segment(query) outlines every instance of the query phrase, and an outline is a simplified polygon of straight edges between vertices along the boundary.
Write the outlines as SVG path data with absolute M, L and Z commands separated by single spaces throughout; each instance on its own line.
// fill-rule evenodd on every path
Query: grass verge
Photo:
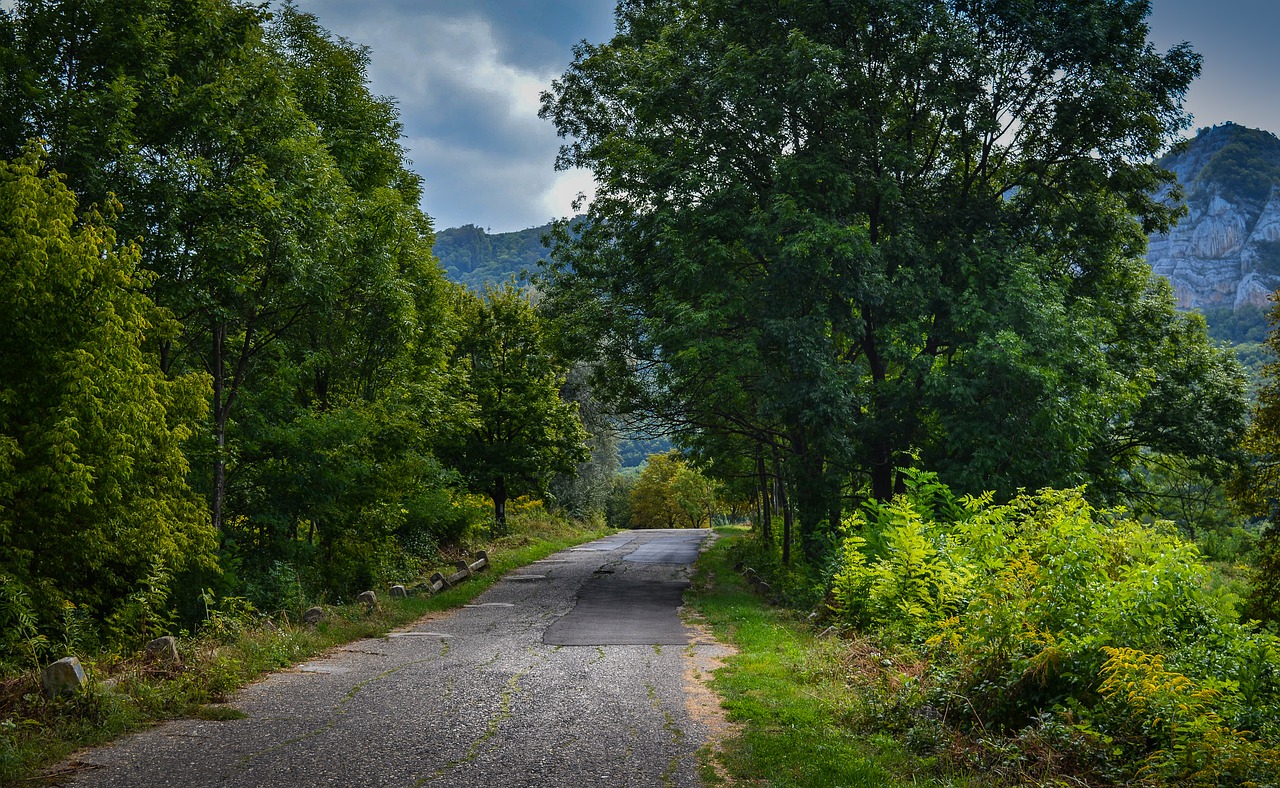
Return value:
M 363 638 L 380 636 L 432 613 L 463 605 L 491 586 L 502 574 L 567 548 L 605 535 L 611 531 L 548 520 L 525 523 L 517 532 L 491 541 L 487 546 L 493 568 L 458 586 L 436 595 L 384 600 L 372 611 L 356 604 L 330 608 L 328 618 L 313 628 L 263 620 L 224 619 L 195 637 L 179 642 L 182 665 L 167 665 L 139 655 L 82 657 L 91 682 L 77 694 L 47 701 L 41 693 L 38 673 L 33 672 L 0 680 L 0 785 L 34 785 L 69 776 L 49 770 L 79 749 L 104 743 L 121 735 L 166 719 L 188 716 L 210 719 L 231 719 L 241 715 L 237 710 L 223 705 L 237 689 L 266 674 L 312 658 L 332 648 Z
M 733 569 L 729 552 L 733 540 L 743 537 L 739 529 L 725 528 L 716 544 L 701 556 L 687 601 L 701 614 L 718 638 L 739 650 L 717 671 L 712 686 L 723 698 L 730 720 L 741 725 L 740 733 L 724 743 L 718 756 L 731 779 L 748 784 L 812 788 L 816 786 L 980 786 L 986 783 L 970 775 L 937 775 L 938 763 L 912 754 L 893 736 L 857 734 L 846 722 L 859 714 L 856 697 L 843 682 L 838 650 L 812 632 L 806 622 L 792 612 L 767 606 Z

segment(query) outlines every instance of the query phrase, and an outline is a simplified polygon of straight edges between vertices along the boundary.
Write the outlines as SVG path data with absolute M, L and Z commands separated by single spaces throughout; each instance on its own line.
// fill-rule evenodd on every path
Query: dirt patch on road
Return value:
M 687 713 L 693 722 L 704 727 L 708 734 L 704 750 L 708 756 L 702 760 L 715 772 L 721 785 L 734 785 L 734 781 L 723 767 L 720 757 L 725 741 L 739 734 L 741 726 L 730 721 L 718 695 L 709 685 L 715 671 L 724 665 L 727 658 L 737 653 L 736 649 L 718 642 L 707 627 L 688 608 L 684 608 L 682 617 L 690 632 L 690 643 L 684 652 L 683 680 Z

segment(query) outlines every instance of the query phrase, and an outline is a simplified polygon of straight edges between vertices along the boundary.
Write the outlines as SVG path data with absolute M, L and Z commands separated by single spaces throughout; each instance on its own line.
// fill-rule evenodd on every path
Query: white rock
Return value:
M 46 667 L 42 674 L 42 687 L 47 697 L 52 698 L 64 693 L 73 693 L 85 684 L 87 680 L 85 672 L 77 657 L 69 656 L 55 662 Z
M 1223 184 L 1203 179 L 1203 170 L 1220 150 L 1249 131 L 1222 125 L 1199 135 L 1182 153 L 1161 163 L 1173 171 L 1186 190 L 1188 213 L 1168 234 L 1150 236 L 1147 257 L 1154 273 L 1168 278 L 1173 286 L 1178 306 L 1183 309 L 1228 307 L 1238 309 L 1246 305 L 1269 306 L 1265 296 L 1280 286 L 1280 276 L 1270 271 L 1257 252 L 1258 244 L 1280 242 L 1280 189 L 1273 188 L 1264 205 L 1259 205 L 1246 195 L 1227 193 Z M 1263 148 L 1280 162 L 1280 140 Z

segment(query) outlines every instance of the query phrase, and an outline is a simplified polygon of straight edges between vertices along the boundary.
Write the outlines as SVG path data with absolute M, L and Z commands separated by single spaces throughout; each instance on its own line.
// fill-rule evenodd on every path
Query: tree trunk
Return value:
M 766 545 L 772 545 L 772 520 L 771 493 L 762 446 L 757 448 L 756 461 L 761 504 L 760 534 Z
M 508 494 L 504 477 L 500 476 L 496 478 L 491 494 L 491 496 L 494 506 L 494 520 L 496 530 L 500 533 L 505 533 L 507 524 L 505 506 L 508 498 Z
M 876 455 L 872 461 L 871 468 L 872 495 L 875 500 L 885 503 L 893 498 L 894 480 L 892 454 L 886 441 L 880 441 L 876 449 Z
M 215 443 L 215 452 L 213 472 L 213 486 L 211 498 L 211 516 L 213 529 L 221 536 L 222 532 L 226 482 L 226 469 L 225 456 L 227 419 L 224 351 L 225 323 L 217 322 L 213 328 L 212 354 L 210 367 L 213 379 L 213 408 Z
M 777 499 L 776 504 L 783 516 L 782 558 L 784 565 L 789 565 L 790 561 L 792 530 L 793 522 L 791 508 L 788 501 L 785 481 L 782 473 L 779 449 L 774 445 L 773 450 L 773 460 Z
M 795 483 L 793 490 L 793 508 L 798 517 L 799 540 L 806 560 L 813 562 L 820 558 L 824 521 L 828 532 L 835 529 L 839 523 L 829 521 L 830 513 L 838 504 L 839 484 L 831 479 L 827 473 L 825 456 L 817 441 L 812 441 L 802 426 L 796 425 L 790 431 L 790 440 L 793 451 L 793 475 Z
M 785 482 L 779 479 L 779 485 L 783 518 L 783 534 L 782 557 L 784 565 L 789 565 L 791 558 L 791 546 L 794 520 L 792 508 L 788 499 Z

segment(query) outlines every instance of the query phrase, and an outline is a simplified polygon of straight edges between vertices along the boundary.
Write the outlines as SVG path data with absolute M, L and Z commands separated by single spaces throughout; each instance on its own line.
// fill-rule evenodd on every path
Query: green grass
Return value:
M 732 644 L 738 651 L 716 675 L 712 686 L 722 697 L 730 719 L 741 726 L 741 732 L 726 743 L 718 756 L 729 775 L 740 782 L 778 786 L 977 786 L 986 784 L 976 777 L 962 775 L 938 777 L 935 762 L 915 756 L 891 736 L 861 734 L 842 723 L 855 713 L 855 699 L 842 682 L 837 652 L 812 633 L 806 623 L 789 611 L 767 607 L 732 568 L 727 549 L 739 529 L 720 529 L 723 538 L 701 557 L 687 602 L 702 615 L 720 640 Z
M 176 669 L 149 661 L 140 655 L 81 657 L 90 675 L 90 684 L 76 695 L 49 701 L 43 697 L 35 671 L 0 681 L 0 785 L 35 784 L 57 777 L 46 770 L 79 749 L 105 743 L 123 734 L 169 718 L 190 717 L 218 720 L 233 719 L 243 715 L 231 707 L 221 706 L 238 689 L 265 674 L 309 659 L 330 649 L 359 639 L 379 636 L 431 613 L 464 605 L 508 572 L 566 548 L 606 535 L 612 531 L 534 517 L 519 526 L 516 533 L 493 540 L 487 547 L 493 567 L 454 588 L 433 596 L 416 596 L 405 599 L 382 599 L 372 612 L 357 604 L 329 608 L 329 618 L 314 627 L 237 622 L 215 635 L 207 632 L 179 643 L 184 664 Z

